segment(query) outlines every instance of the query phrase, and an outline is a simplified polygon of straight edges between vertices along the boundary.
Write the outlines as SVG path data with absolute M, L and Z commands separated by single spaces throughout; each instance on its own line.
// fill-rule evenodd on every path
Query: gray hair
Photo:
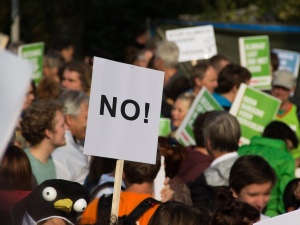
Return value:
M 220 152 L 232 152 L 238 150 L 238 143 L 241 136 L 241 132 L 239 123 L 237 119 L 226 111 L 214 111 L 205 119 L 204 124 L 204 129 L 203 131 L 206 148 L 208 139 L 210 143 L 210 149 L 219 151 Z
M 157 48 L 155 52 L 155 57 L 160 58 L 164 63 L 167 68 L 169 68 L 176 67 L 178 64 L 179 53 L 179 49 L 175 42 L 169 41 L 163 41 L 159 43 L 158 42 Z
M 89 100 L 89 98 L 84 92 L 76 90 L 66 90 L 59 98 L 60 101 L 64 104 L 65 110 L 65 114 L 68 115 L 78 116 L 81 112 L 80 104 L 84 103 L 88 104 Z

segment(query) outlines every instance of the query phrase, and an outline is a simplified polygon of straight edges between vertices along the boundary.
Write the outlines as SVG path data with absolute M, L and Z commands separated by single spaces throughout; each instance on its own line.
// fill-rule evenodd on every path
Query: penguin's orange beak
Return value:
M 68 213 L 71 211 L 73 203 L 71 199 L 65 198 L 67 199 L 63 199 L 57 200 L 54 204 L 54 208 Z

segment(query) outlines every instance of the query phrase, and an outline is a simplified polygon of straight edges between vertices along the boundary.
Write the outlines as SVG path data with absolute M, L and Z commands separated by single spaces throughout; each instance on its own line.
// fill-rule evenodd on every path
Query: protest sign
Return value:
M 14 129 L 16 125 L 20 114 L 22 109 L 28 87 L 30 83 L 30 79 L 32 72 L 32 66 L 27 62 L 8 52 L 2 49 L 0 52 L 0 103 L 1 107 L 0 126 L 0 160 L 2 156 L 7 145 L 9 141 L 12 137 Z
M 188 146 L 197 144 L 195 142 L 193 130 L 193 124 L 195 120 L 199 113 L 203 113 L 207 111 L 218 110 L 223 110 L 223 109 L 217 102 L 207 89 L 204 87 L 202 87 L 200 92 L 197 95 L 185 117 L 181 124 L 176 131 L 175 136 L 178 141 L 184 146 Z
M 39 42 L 39 43 L 28 44 L 22 45 L 18 48 L 18 54 L 20 58 L 27 59 L 33 66 L 33 70 L 32 79 L 34 80 L 35 84 L 38 84 L 40 81 L 42 77 L 43 73 L 43 62 L 44 48 L 44 44 L 43 42 Z
M 107 60 L 100 58 L 94 57 L 93 72 L 86 135 L 84 151 L 85 154 L 148 163 L 154 164 L 156 159 L 157 145 L 159 130 L 160 114 L 164 76 L 163 72 Z
M 300 214 L 300 210 L 296 210 L 294 211 L 277 216 L 255 223 L 253 224 L 256 225 L 281 225 L 285 224 L 292 225 L 298 225 L 299 223 Z
M 298 52 L 288 51 L 289 50 L 276 49 L 272 49 L 272 51 L 278 55 L 279 61 L 279 66 L 278 70 L 286 69 L 287 70 L 294 74 L 295 77 L 298 77 L 299 66 L 300 56 Z
M 164 137 L 170 134 L 171 132 L 171 120 L 168 118 L 160 118 L 159 134 L 159 136 L 164 136 Z
M 252 76 L 250 83 L 250 85 L 255 87 L 261 89 L 267 90 L 271 88 L 271 78 L 270 61 L 270 57 L 269 40 L 268 36 L 252 36 L 250 37 L 239 37 L 239 41 L 240 61 L 241 65 L 245 67 L 251 72 Z
M 274 119 L 280 106 L 281 102 L 280 100 L 272 96 L 254 88 L 250 87 L 245 84 L 241 84 L 235 99 L 230 110 L 230 113 L 235 116 L 238 120 L 240 124 L 242 133 L 240 144 L 248 144 L 253 136 L 257 135 L 261 135 L 266 125 Z
M 206 59 L 212 56 L 217 54 L 217 50 L 215 38 L 214 30 L 212 25 L 208 25 L 204 26 L 201 26 L 169 30 L 166 31 L 166 38 L 168 41 L 172 41 L 176 43 L 180 50 L 179 57 L 179 62 L 192 61 L 200 59 Z
M 9 40 L 9 36 L 2 33 L 0 33 L 0 50 L 3 49 L 5 49 Z

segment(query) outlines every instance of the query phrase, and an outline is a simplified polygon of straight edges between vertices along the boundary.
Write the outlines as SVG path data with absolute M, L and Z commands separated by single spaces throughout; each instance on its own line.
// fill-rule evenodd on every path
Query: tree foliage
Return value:
M 225 22 L 265 22 L 277 22 L 294 23 L 300 21 L 300 0 L 255 0 L 251 1 L 245 0 L 212 0 L 208 1 L 198 0 L 90 0 L 65 0 L 61 1 L 57 0 L 50 1 L 42 0 L 20 0 L 21 35 L 21 39 L 26 42 L 45 41 L 47 49 L 55 38 L 64 37 L 71 39 L 77 47 L 77 52 L 82 55 L 87 51 L 92 50 L 95 52 L 102 50 L 110 51 L 115 57 L 115 59 L 122 60 L 123 51 L 125 46 L 134 39 L 136 31 L 142 26 L 145 26 L 146 18 L 153 19 L 157 18 L 164 19 L 178 19 L 180 15 L 184 14 L 195 15 L 201 20 L 207 20 Z M 9 34 L 11 21 L 10 16 L 11 5 L 11 0 L 0 0 L 0 31 Z

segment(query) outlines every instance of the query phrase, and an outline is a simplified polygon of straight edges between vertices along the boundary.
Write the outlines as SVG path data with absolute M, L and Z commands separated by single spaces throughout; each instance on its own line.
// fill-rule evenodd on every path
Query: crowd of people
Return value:
M 289 100 L 296 83 L 294 76 L 288 70 L 278 70 L 278 57 L 272 53 L 270 65 L 272 69 L 272 88 L 268 93 L 282 101 L 276 118 L 267 125 L 261 135 L 252 137 L 249 144 L 240 146 L 241 130 L 239 122 L 229 111 L 242 83 L 249 84 L 252 76 L 248 69 L 232 62 L 225 56 L 218 54 L 208 59 L 199 60 L 192 68 L 190 74 L 184 73 L 179 66 L 179 48 L 174 42 L 163 40 L 147 45 L 144 32 L 125 51 L 124 63 L 164 71 L 164 86 L 162 96 L 161 117 L 170 118 L 172 132 L 166 137 L 158 137 L 156 165 L 129 161 L 124 162 L 122 189 L 118 215 L 110 216 L 116 164 L 116 159 L 90 156 L 83 154 L 92 77 L 93 58 L 87 56 L 84 60 L 74 60 L 75 47 L 68 41 L 60 41 L 44 54 L 43 77 L 38 85 L 33 82 L 29 84 L 20 116 L 12 138 L 0 162 L 0 218 L 1 224 L 75 225 L 122 224 L 158 225 L 162 224 L 217 225 L 248 225 L 298 209 L 300 205 L 300 183 L 294 172 L 300 165 L 300 129 L 298 108 Z M 175 133 L 185 117 L 196 96 L 204 86 L 225 110 L 203 112 L 198 115 L 193 124 L 193 130 L 196 145 L 185 147 L 175 139 Z M 154 180 L 162 166 L 166 175 L 160 201 L 154 200 Z M 8 47 L 9 51 L 16 52 L 18 45 L 24 43 L 11 43 Z M 104 57 L 110 54 L 94 55 Z M 161 165 L 161 156 L 165 158 Z

